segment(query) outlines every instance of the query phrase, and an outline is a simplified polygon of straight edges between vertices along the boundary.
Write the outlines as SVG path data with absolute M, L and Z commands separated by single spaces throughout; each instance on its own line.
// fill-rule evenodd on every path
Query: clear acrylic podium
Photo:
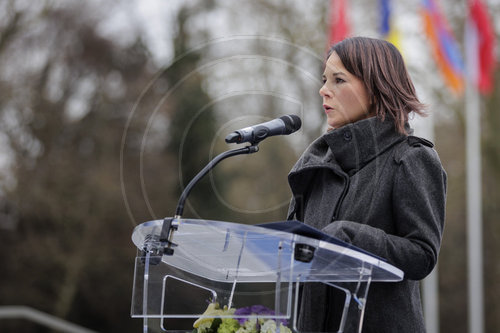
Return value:
M 341 290 L 346 295 L 339 327 L 332 328 L 331 332 L 345 332 L 347 320 L 357 323 L 355 331 L 361 331 L 363 317 L 370 282 L 394 282 L 402 280 L 403 272 L 382 259 L 338 241 L 324 240 L 290 232 L 277 230 L 261 225 L 248 225 L 226 222 L 189 219 L 179 219 L 172 222 L 176 229 L 171 236 L 173 253 L 163 254 L 164 243 L 159 242 L 164 220 L 156 220 L 137 225 L 131 238 L 139 250 L 136 258 L 131 313 L 132 317 L 144 319 L 143 332 L 178 331 L 193 331 L 192 323 L 202 316 L 209 303 L 214 302 L 229 308 L 239 308 L 260 304 L 272 309 L 273 313 L 262 314 L 258 318 L 268 318 L 285 323 L 293 332 L 299 332 L 298 321 L 300 291 L 304 284 L 315 282 L 323 283 Z

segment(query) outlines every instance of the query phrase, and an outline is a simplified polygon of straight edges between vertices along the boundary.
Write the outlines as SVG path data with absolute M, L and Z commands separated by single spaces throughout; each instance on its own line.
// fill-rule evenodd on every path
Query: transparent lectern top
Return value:
M 243 282 L 274 282 L 279 274 L 281 281 L 320 282 L 382 281 L 387 282 L 403 280 L 403 272 L 379 258 L 361 250 L 288 232 L 274 230 L 261 226 L 215 221 L 191 219 L 180 219 L 173 222 L 178 224 L 178 229 L 173 232 L 172 242 L 176 244 L 173 255 L 163 255 L 161 259 L 163 263 L 196 275 L 215 281 L 226 282 L 238 281 Z M 140 251 L 159 244 L 159 239 L 164 220 L 154 220 L 137 226 L 134 230 L 132 240 Z M 310 254 L 309 258 L 300 255 L 301 251 Z

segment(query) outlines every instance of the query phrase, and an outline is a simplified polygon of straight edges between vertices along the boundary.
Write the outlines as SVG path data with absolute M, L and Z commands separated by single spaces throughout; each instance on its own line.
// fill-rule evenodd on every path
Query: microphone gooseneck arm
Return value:
M 177 230 L 179 221 L 182 216 L 186 199 L 194 186 L 212 169 L 222 160 L 235 155 L 248 154 L 258 152 L 259 149 L 257 145 L 252 145 L 224 152 L 218 155 L 213 159 L 190 181 L 181 194 L 177 206 L 175 216 L 172 218 L 164 218 L 159 240 L 162 245 L 155 250 L 162 255 L 166 255 L 170 256 L 174 254 L 174 247 L 178 246 L 173 241 L 173 235 L 175 230 Z M 153 263 L 157 264 L 158 262 Z
M 229 157 L 244 154 L 249 154 L 253 153 L 258 152 L 259 148 L 256 144 L 248 146 L 242 148 L 230 150 L 222 153 L 218 155 L 207 164 L 188 184 L 184 189 L 179 199 L 177 206 L 175 215 L 175 219 L 180 219 L 183 213 L 185 202 L 188 196 L 192 189 L 198 182 L 200 180 L 221 161 Z

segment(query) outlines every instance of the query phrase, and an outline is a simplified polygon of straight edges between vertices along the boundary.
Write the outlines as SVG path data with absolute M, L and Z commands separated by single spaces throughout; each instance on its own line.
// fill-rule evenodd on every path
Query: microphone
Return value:
M 253 145 L 258 143 L 268 137 L 278 135 L 286 135 L 296 132 L 301 126 L 301 119 L 295 115 L 287 115 L 276 119 L 263 123 L 241 129 L 230 133 L 225 139 L 226 143 L 240 143 L 249 142 Z

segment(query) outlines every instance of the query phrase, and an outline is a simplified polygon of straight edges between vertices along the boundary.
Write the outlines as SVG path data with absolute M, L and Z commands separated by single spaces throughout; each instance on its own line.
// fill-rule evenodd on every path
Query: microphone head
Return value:
M 240 143 L 237 141 L 241 140 L 241 134 L 240 136 L 237 132 L 233 132 L 228 135 L 227 135 L 225 139 L 226 143 Z
M 284 122 L 285 126 L 285 133 L 283 134 L 289 134 L 293 133 L 301 128 L 301 118 L 295 115 L 287 115 L 279 118 L 280 119 Z

